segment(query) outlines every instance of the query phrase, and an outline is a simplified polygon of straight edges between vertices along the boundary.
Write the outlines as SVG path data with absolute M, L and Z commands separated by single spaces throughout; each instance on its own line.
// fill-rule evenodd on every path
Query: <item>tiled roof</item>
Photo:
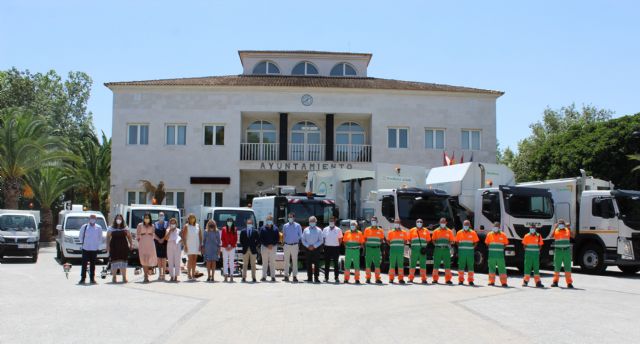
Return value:
M 500 96 L 505 92 L 498 91 L 440 84 L 365 77 L 343 77 L 309 76 L 269 75 L 234 75 L 232 76 L 216 76 L 138 81 L 116 82 L 104 83 L 106 87 L 111 88 L 121 86 L 190 86 L 213 87 L 217 86 L 238 87 L 291 87 L 324 88 L 369 89 L 392 90 L 425 91 L 486 94 Z

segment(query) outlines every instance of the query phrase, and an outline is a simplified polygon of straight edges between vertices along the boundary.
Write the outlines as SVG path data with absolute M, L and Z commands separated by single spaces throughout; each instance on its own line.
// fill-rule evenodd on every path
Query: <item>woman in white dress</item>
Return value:
M 182 240 L 179 234 L 180 230 L 179 230 L 176 218 L 171 218 L 169 221 L 169 229 L 167 229 L 164 239 L 167 243 L 167 254 L 169 271 L 171 278 L 171 282 L 178 282 L 178 277 L 180 274 L 181 252 L 182 251 L 181 244 Z
M 193 280 L 195 275 L 197 258 L 202 253 L 202 233 L 196 219 L 195 215 L 192 213 L 187 216 L 187 222 L 184 226 L 181 234 L 184 245 L 184 251 L 186 252 L 188 259 L 187 264 L 188 276 L 189 280 Z

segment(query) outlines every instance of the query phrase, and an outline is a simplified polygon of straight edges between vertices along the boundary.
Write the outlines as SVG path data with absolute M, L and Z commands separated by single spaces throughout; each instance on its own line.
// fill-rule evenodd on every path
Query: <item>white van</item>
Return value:
M 236 227 L 240 230 L 246 228 L 246 222 L 248 219 L 252 219 L 255 227 L 257 227 L 256 217 L 253 209 L 246 207 L 202 207 L 201 208 L 201 228 L 206 228 L 206 223 L 212 218 L 217 224 L 219 229 L 226 225 L 227 219 L 231 218 L 234 222 Z
M 160 211 L 165 214 L 165 220 L 167 221 L 175 217 L 178 223 L 178 228 L 180 228 L 182 223 L 181 212 L 177 207 L 173 206 L 157 205 L 142 204 L 122 205 L 116 205 L 115 210 L 111 216 L 114 217 L 118 214 L 121 214 L 125 220 L 126 225 L 129 227 L 133 239 L 133 250 L 130 255 L 137 258 L 138 241 L 136 240 L 136 227 L 143 221 L 144 213 L 150 213 L 153 222 L 157 222 Z
M 106 240 L 107 228 L 106 220 L 101 212 L 93 211 L 84 211 L 82 205 L 72 205 L 70 210 L 64 210 L 59 213 L 59 220 L 56 228 L 58 232 L 56 239 L 56 256 L 61 262 L 65 262 L 70 259 L 82 259 L 82 254 L 81 239 L 79 235 L 81 227 L 89 222 L 89 218 L 91 214 L 95 214 L 97 218 L 97 224 L 101 226 L 103 230 L 103 240 L 99 248 L 97 258 L 102 259 L 106 262 L 109 256 L 106 249 Z
M 40 233 L 39 229 L 40 225 L 40 211 L 8 210 L 0 209 L 0 260 L 7 256 L 30 256 L 34 264 L 38 258 Z

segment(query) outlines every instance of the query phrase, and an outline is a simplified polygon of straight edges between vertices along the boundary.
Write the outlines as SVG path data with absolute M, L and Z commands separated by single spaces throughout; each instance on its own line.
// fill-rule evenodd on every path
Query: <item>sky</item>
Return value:
M 368 71 L 368 76 L 492 89 L 506 92 L 497 101 L 497 135 L 501 147 L 516 148 L 518 141 L 530 135 L 529 124 L 540 120 L 545 107 L 555 109 L 574 103 L 579 106 L 585 104 L 612 110 L 616 117 L 640 112 L 640 19 L 640 1 L 535 1 L 527 3 L 516 1 L 255 1 L 74 1 L 2 0 L 0 4 L 0 69 L 16 68 L 33 72 L 45 72 L 52 69 L 65 76 L 69 71 L 83 71 L 91 76 L 94 83 L 88 107 L 93 114 L 96 129 L 111 135 L 112 92 L 104 86 L 104 82 L 241 74 L 237 50 L 307 50 L 368 52 L 373 54 Z

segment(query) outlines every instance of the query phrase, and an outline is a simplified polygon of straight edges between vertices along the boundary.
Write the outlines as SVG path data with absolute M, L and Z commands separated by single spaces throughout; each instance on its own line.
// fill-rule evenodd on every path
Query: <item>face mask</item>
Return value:
M 90 219 L 89 222 L 91 225 L 95 225 L 96 221 L 95 219 Z
M 170 227 L 171 229 L 175 229 L 176 228 L 176 224 L 171 224 Z
M 336 226 L 335 225 L 335 222 L 329 222 L 329 226 L 332 227 Z
M 400 229 L 400 224 L 394 223 L 394 228 L 396 229 Z
M 116 222 L 116 224 L 120 225 L 121 223 L 122 225 L 122 220 L 121 219 L 117 219 Z
M 465 231 L 469 230 L 469 226 L 463 226 L 463 228 Z
M 565 227 L 565 225 L 563 224 L 559 224 L 558 227 L 560 229 L 564 229 Z
M 165 217 L 164 219 L 164 216 L 159 216 L 158 219 L 158 221 L 162 221 L 160 222 L 164 221 Z
M 290 217 L 289 219 L 288 217 L 288 222 L 291 223 L 295 222 L 294 221 L 294 218 Z
M 253 225 L 251 224 L 247 224 L 247 229 L 252 229 L 253 227 Z
M 233 225 L 233 222 L 227 222 L 227 226 L 230 227 Z
M 535 234 L 536 232 L 536 228 L 530 228 L 529 231 L 530 234 Z
M 446 226 L 446 224 L 444 223 L 440 223 L 440 228 L 445 228 Z
M 316 223 L 314 222 L 310 222 L 309 225 L 311 227 L 315 227 L 316 225 Z
M 499 232 L 499 227 L 493 227 L 493 232 L 495 233 Z
M 423 224 L 424 223 L 419 222 L 416 224 L 417 228 L 422 228 Z
M 273 221 L 269 220 L 267 220 L 266 223 L 268 225 L 273 225 Z
M 371 221 L 372 226 L 377 226 L 377 221 L 373 220 L 375 221 Z
M 356 226 L 355 225 L 351 225 L 350 228 L 353 232 L 354 231 L 356 230 Z

